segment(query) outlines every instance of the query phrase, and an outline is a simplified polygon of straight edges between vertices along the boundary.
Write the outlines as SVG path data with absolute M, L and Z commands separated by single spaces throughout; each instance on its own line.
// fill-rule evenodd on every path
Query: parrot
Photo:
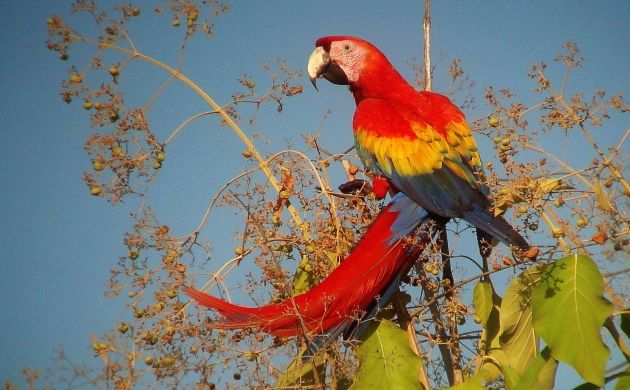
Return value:
M 373 304 L 376 297 L 381 297 L 381 301 L 386 302 L 393 287 L 397 287 L 402 277 L 408 273 L 422 251 L 433 239 L 425 228 L 430 221 L 429 213 L 405 195 L 400 192 L 382 209 L 361 238 L 342 262 L 321 282 L 306 292 L 276 303 L 260 307 L 246 307 L 234 304 L 187 286 L 182 290 L 200 305 L 217 310 L 223 316 L 216 321 L 208 323 L 208 327 L 220 329 L 256 328 L 278 337 L 307 336 L 323 335 L 327 332 L 336 335 L 354 326 L 356 322 Z
M 352 125 L 356 151 L 368 170 L 386 179 L 389 184 L 429 212 L 445 219 L 459 218 L 476 227 L 482 256 L 487 257 L 490 249 L 482 247 L 482 240 L 491 248 L 492 237 L 523 253 L 530 248 L 528 243 L 503 217 L 493 214 L 490 194 L 477 145 L 462 111 L 446 96 L 428 91 L 418 91 L 406 81 L 379 49 L 365 40 L 351 36 L 326 36 L 316 40 L 315 47 L 308 60 L 307 68 L 308 76 L 315 87 L 318 78 L 324 78 L 334 84 L 348 85 L 356 104 Z

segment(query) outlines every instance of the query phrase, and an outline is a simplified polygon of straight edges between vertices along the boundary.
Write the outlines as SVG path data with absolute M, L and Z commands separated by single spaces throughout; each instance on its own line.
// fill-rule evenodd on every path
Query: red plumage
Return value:
M 236 305 L 189 287 L 184 287 L 184 292 L 202 305 L 217 310 L 224 317 L 208 325 L 213 328 L 223 329 L 257 327 L 264 331 L 280 337 L 321 334 L 331 329 L 347 324 L 360 317 L 373 300 L 399 275 L 407 273 L 427 241 L 426 235 L 415 244 L 411 243 L 404 237 L 428 216 L 426 212 L 405 198 L 393 201 L 381 211 L 362 238 L 346 258 L 327 278 L 307 292 L 278 303 L 256 308 Z

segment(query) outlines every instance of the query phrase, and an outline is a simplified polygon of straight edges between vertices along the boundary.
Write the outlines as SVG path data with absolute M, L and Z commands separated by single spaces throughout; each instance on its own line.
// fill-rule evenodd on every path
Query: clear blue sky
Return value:
M 133 199 L 115 208 L 88 194 L 80 175 L 90 167 L 82 148 L 85 138 L 90 132 L 87 118 L 77 104 L 68 106 L 58 98 L 59 83 L 69 67 L 45 48 L 46 18 L 54 14 L 68 15 L 69 1 L 35 1 L 11 2 L 4 0 L 0 14 L 0 138 L 0 248 L 0 380 L 18 380 L 21 367 L 49 367 L 54 349 L 62 345 L 74 361 L 92 360 L 89 332 L 103 333 L 129 314 L 122 301 L 103 297 L 104 284 L 118 257 L 125 253 L 121 235 L 133 224 L 128 213 L 137 210 L 141 202 Z M 586 59 L 585 68 L 578 73 L 580 87 L 589 92 L 597 87 L 630 96 L 630 1 L 438 1 L 432 5 L 434 63 L 438 68 L 434 89 L 439 91 L 449 87 L 444 76 L 450 58 L 458 57 L 467 73 L 477 84 L 473 91 L 478 97 L 485 86 L 510 87 L 526 102 L 533 87 L 527 75 L 532 61 L 551 61 L 565 41 L 576 41 Z M 285 58 L 292 69 L 303 68 L 317 36 L 340 34 L 361 36 L 379 46 L 406 77 L 411 78 L 411 58 L 421 59 L 421 1 L 328 1 L 232 1 L 232 10 L 216 20 L 216 37 L 191 41 L 183 70 L 220 102 L 226 102 L 237 87 L 236 79 L 245 72 L 264 82 L 260 63 Z M 208 200 L 224 181 L 244 167 L 224 163 L 243 149 L 231 134 L 207 124 L 187 131 L 171 148 L 166 166 L 145 201 L 154 205 L 161 220 L 184 232 L 195 225 Z M 289 100 L 283 115 L 267 114 L 261 116 L 257 129 L 271 142 L 264 150 L 282 150 L 288 137 L 300 144 L 300 134 L 318 128 L 324 112 L 332 106 L 332 116 L 326 123 L 323 141 L 331 148 L 340 150 L 351 144 L 350 121 L 354 103 L 345 89 L 321 83 L 320 92 L 314 91 L 304 77 L 305 93 Z M 172 65 L 179 37 L 165 17 L 157 20 L 150 10 L 155 6 L 145 1 L 132 33 L 141 49 Z M 162 111 L 151 118 L 158 134 L 165 135 L 188 115 L 205 109 L 200 100 L 179 87 L 162 103 Z M 145 99 L 147 94 L 133 95 L 132 90 L 141 91 L 145 81 L 127 80 L 130 99 Z M 467 113 L 471 119 L 487 114 L 481 105 Z M 140 65 L 135 77 L 140 77 L 149 66 Z M 231 252 L 232 244 L 216 253 Z M 443 52 L 448 60 L 439 60 Z

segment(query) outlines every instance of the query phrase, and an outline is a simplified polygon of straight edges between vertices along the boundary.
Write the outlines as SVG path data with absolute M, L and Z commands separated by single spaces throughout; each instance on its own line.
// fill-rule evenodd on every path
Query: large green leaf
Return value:
M 483 371 L 481 371 L 469 378 L 468 378 L 461 383 L 449 388 L 449 390 L 484 390 L 488 387 L 485 386 L 487 373 Z
M 537 356 L 539 348 L 539 339 L 535 333 L 532 324 L 531 295 L 532 288 L 540 278 L 544 267 L 537 265 L 523 272 L 512 281 L 506 290 L 500 308 L 500 345 L 507 358 L 507 366 L 512 368 L 518 375 L 522 374 L 533 359 Z
M 409 345 L 407 333 L 391 321 L 387 320 L 373 321 L 361 337 L 362 344 L 357 349 L 356 354 L 359 360 L 359 365 L 351 389 L 355 390 L 364 389 L 423 389 L 419 376 L 422 363 L 420 357 L 415 354 Z
M 616 381 L 615 385 L 614 390 L 620 390 L 629 389 L 630 387 L 630 376 L 622 376 Z
M 477 317 L 480 321 L 481 325 L 485 327 L 488 319 L 494 307 L 493 298 L 493 294 L 492 287 L 490 283 L 486 281 L 481 281 L 474 286 L 473 295 L 473 305 L 475 308 L 475 312 Z
M 521 376 L 519 382 L 510 390 L 529 390 L 533 389 L 540 390 L 549 390 L 553 389 L 558 362 L 552 357 L 548 347 L 545 347 L 537 357 L 532 360 Z
M 533 327 L 548 346 L 554 358 L 567 363 L 574 367 L 584 380 L 600 386 L 604 386 L 604 371 L 610 352 L 602 341 L 600 330 L 605 320 L 612 314 L 613 305 L 603 297 L 603 278 L 596 265 L 590 258 L 582 255 L 574 254 L 547 265 L 532 292 L 532 301 Z
M 475 287 L 473 293 L 473 304 L 477 315 L 483 328 L 482 334 L 480 339 L 481 361 L 478 372 L 483 374 L 486 383 L 491 383 L 500 377 L 501 373 L 499 367 L 504 365 L 506 361 L 506 356 L 500 348 L 499 341 L 500 318 L 498 309 L 501 304 L 501 299 L 494 292 L 491 283 L 487 281 L 481 281 Z

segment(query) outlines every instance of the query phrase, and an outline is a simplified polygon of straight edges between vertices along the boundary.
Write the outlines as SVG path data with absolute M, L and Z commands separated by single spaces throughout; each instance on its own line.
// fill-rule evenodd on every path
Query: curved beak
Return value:
M 348 84 L 347 77 L 341 68 L 337 64 L 333 62 L 329 54 L 323 47 L 319 46 L 313 51 L 309 57 L 307 68 L 309 79 L 317 90 L 316 79 L 323 77 L 335 84 Z

